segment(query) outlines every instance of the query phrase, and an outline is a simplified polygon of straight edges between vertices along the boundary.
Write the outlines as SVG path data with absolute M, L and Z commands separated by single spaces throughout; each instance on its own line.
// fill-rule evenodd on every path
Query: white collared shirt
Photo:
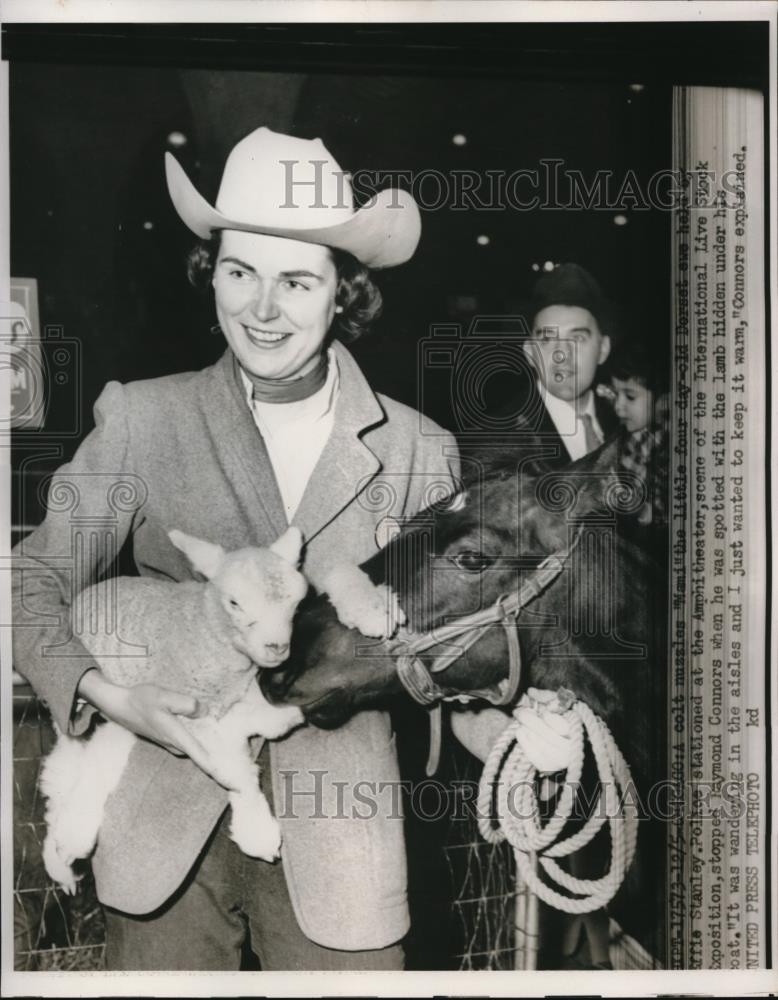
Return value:
M 538 382 L 537 386 L 542 400 L 573 462 L 587 454 L 584 424 L 579 415 L 586 414 L 591 415 L 593 428 L 602 443 L 604 436 L 596 415 L 594 393 L 589 389 L 586 404 L 579 409 L 572 403 L 552 395 L 542 383 Z
M 331 348 L 328 352 L 328 372 L 324 385 L 312 395 L 302 400 L 286 403 L 270 403 L 253 399 L 253 385 L 241 367 L 240 372 L 248 403 L 255 423 L 263 438 L 279 489 L 288 521 L 291 522 L 298 508 L 307 484 L 322 453 L 333 427 L 339 387 L 339 370 L 334 352 Z

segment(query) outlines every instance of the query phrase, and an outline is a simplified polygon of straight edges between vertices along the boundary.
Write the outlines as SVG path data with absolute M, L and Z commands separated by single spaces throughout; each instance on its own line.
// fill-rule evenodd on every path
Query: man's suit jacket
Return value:
M 166 536 L 173 527 L 231 548 L 271 543 L 288 525 L 265 447 L 235 377 L 231 352 L 206 370 L 123 385 L 109 382 L 95 405 L 96 427 L 51 482 L 46 520 L 14 550 L 14 664 L 47 702 L 58 726 L 76 735 L 86 730 L 93 708 L 74 704 L 78 681 L 94 663 L 70 628 L 72 596 L 104 574 L 130 533 L 139 573 L 177 581 L 193 577 L 185 558 Z M 274 801 L 284 837 L 283 863 L 296 916 L 305 935 L 323 946 L 351 950 L 384 947 L 402 937 L 408 926 L 403 826 L 388 784 L 374 819 L 350 818 L 355 780 L 395 783 L 399 777 L 393 736 L 387 714 L 367 711 L 332 733 L 304 727 L 271 745 Z M 426 506 L 440 488 L 450 490 L 458 467 L 454 438 L 406 406 L 373 393 L 348 350 L 335 344 L 341 380 L 334 427 L 294 518 L 306 541 L 303 570 L 315 584 L 335 560 L 360 563 L 377 551 L 376 527 L 386 515 L 407 516 Z M 137 742 L 120 786 L 110 799 L 93 863 L 100 901 L 130 914 L 147 914 L 161 906 L 185 879 L 226 806 L 226 793 L 191 763 L 145 741 Z

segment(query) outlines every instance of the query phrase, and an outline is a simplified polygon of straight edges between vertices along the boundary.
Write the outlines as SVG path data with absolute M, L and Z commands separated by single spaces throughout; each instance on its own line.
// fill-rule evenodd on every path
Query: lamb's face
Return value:
M 294 616 L 298 605 L 307 592 L 308 585 L 303 575 L 283 557 L 267 549 L 252 549 L 230 554 L 225 561 L 227 565 L 211 580 L 217 589 L 222 606 L 234 628 L 233 645 L 261 667 L 278 667 L 288 656 Z

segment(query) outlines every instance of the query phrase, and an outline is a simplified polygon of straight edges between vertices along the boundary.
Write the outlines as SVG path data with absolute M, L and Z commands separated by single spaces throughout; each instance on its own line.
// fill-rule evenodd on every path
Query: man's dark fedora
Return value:
M 534 286 L 528 306 L 526 317 L 531 327 L 537 315 L 542 309 L 555 305 L 580 307 L 589 311 L 596 320 L 603 334 L 609 333 L 614 319 L 612 306 L 604 296 L 598 283 L 588 271 L 576 263 L 565 263 L 557 266 L 551 271 L 545 272 L 538 278 Z

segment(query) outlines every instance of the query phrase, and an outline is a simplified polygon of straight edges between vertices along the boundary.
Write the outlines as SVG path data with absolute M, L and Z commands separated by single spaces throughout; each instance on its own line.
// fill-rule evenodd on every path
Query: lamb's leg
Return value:
M 68 856 L 72 859 L 75 855 L 66 850 L 64 859 L 59 853 L 58 844 L 64 840 L 62 829 L 73 791 L 79 779 L 86 748 L 86 741 L 67 736 L 57 730 L 57 742 L 43 763 L 39 779 L 40 790 L 46 800 L 45 811 L 46 833 L 42 850 L 44 865 L 51 879 L 60 884 L 67 893 L 75 893 L 76 881 Z
M 240 701 L 233 705 L 229 712 L 236 733 L 240 733 L 244 740 L 256 735 L 271 739 L 277 739 L 283 736 L 304 722 L 304 715 L 298 706 L 279 706 L 270 704 L 265 698 L 256 682 L 252 680 Z
M 359 630 L 365 637 L 390 638 L 407 619 L 400 605 L 396 593 L 386 584 L 373 584 L 369 577 L 358 567 L 351 565 L 340 565 L 331 570 L 323 581 L 323 588 L 330 600 L 342 624 Z
M 275 857 L 279 853 L 281 840 L 280 829 L 259 786 L 259 768 L 252 760 L 248 740 L 251 736 L 258 735 L 272 739 L 281 737 L 304 722 L 304 716 L 297 706 L 273 706 L 265 699 L 257 683 L 251 681 L 242 699 L 233 706 L 222 721 L 230 729 L 230 739 L 236 738 L 235 751 L 245 767 L 251 767 L 252 779 L 242 789 L 231 794 L 232 815 L 231 836 L 246 854 L 267 858 L 264 845 L 268 839 L 275 844 Z
M 205 748 L 212 763 L 212 776 L 228 790 L 232 814 L 230 836 L 247 855 L 270 861 L 274 860 L 279 856 L 281 841 L 280 829 L 259 786 L 259 767 L 251 758 L 248 736 L 257 733 L 253 701 L 249 698 L 248 703 L 238 702 L 218 721 L 210 717 L 194 720 L 187 720 L 186 725 Z
M 104 723 L 89 740 L 60 736 L 56 747 L 45 763 L 41 776 L 41 789 L 48 799 L 46 812 L 47 830 L 43 851 L 44 864 L 48 873 L 67 893 L 75 893 L 76 880 L 71 867 L 75 860 L 87 857 L 94 848 L 103 818 L 105 803 L 118 784 L 135 740 L 133 733 L 113 723 Z
M 247 781 L 244 789 L 229 792 L 229 796 L 232 813 L 230 829 L 230 836 L 243 852 L 252 857 L 257 857 L 270 862 L 276 860 L 280 856 L 281 844 L 281 831 L 278 822 L 273 815 L 266 798 L 259 787 L 259 770 L 256 764 L 250 766 L 250 785 L 247 774 Z

